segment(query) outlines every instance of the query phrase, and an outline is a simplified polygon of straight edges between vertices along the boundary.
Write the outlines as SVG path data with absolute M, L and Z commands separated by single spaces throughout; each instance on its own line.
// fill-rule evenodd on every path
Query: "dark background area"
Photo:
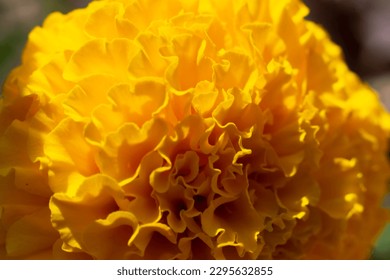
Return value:
M 361 76 L 363 80 L 370 84 L 377 90 L 386 106 L 390 109 L 390 0 L 302 0 L 312 9 L 308 19 L 316 22 L 323 26 L 329 33 L 334 41 L 338 43 L 343 49 L 345 58 L 350 68 Z M 76 8 L 86 6 L 89 0 L 0 0 L 0 86 L 11 69 L 19 64 L 22 50 L 27 38 L 28 33 L 35 25 L 40 25 L 46 16 L 53 11 L 60 11 L 64 13 Z M 384 231 L 378 242 L 373 254 L 373 259 L 390 259 L 390 224 Z M 385 202 L 386 207 L 390 207 L 390 197 Z

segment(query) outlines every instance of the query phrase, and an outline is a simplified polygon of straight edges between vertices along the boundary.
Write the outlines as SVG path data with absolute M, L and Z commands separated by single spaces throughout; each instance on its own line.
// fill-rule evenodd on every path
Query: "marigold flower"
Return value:
M 11 72 L 4 85 L 0 108 L 0 254 L 1 258 L 26 259 L 240 259 L 363 259 L 368 257 L 375 238 L 390 216 L 381 206 L 389 173 L 386 152 L 390 128 L 389 114 L 382 107 L 375 93 L 346 67 L 340 50 L 320 27 L 304 19 L 309 10 L 298 0 L 189 0 L 104 0 L 91 2 L 88 7 L 66 14 L 54 13 L 30 33 L 20 66 Z

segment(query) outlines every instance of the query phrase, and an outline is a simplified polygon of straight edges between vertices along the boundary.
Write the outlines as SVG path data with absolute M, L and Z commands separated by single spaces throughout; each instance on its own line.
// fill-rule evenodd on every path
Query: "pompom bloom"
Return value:
M 54 13 L 30 34 L 21 65 L 10 74 L 4 86 L 0 109 L 0 204 L 1 208 L 0 255 L 4 258 L 185 259 L 349 259 L 368 258 L 375 238 L 389 217 L 381 205 L 389 173 L 386 152 L 390 127 L 389 116 L 381 106 L 375 93 L 347 69 L 339 49 L 321 28 L 303 18 L 309 11 L 299 0 L 107 0 L 91 2 L 88 7 L 66 14 Z

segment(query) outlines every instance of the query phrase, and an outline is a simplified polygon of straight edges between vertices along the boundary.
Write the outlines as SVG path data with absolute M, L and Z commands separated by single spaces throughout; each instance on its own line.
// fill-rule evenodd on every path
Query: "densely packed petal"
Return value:
M 0 104 L 0 258 L 20 259 L 363 259 L 368 257 L 375 238 L 390 216 L 381 206 L 389 174 L 386 152 L 390 129 L 390 116 L 381 105 L 376 94 L 346 67 L 340 50 L 320 27 L 304 19 L 309 10 L 298 0 L 270 1 L 234 0 L 101 0 L 67 14 L 54 13 L 31 32 L 22 59 L 22 64 L 11 72 L 4 85 Z

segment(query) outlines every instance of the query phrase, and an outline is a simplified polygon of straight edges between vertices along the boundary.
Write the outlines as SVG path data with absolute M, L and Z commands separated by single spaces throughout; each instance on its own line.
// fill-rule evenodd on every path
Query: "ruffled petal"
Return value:
M 381 208 L 382 199 L 386 193 L 390 171 L 387 158 L 390 118 L 373 91 L 348 69 L 342 58 L 341 49 L 330 41 L 325 31 L 313 23 L 305 20 L 308 10 L 300 0 L 263 1 L 235 0 L 101 0 L 67 14 L 54 13 L 30 33 L 20 66 L 13 70 L 5 82 L 0 103 L 0 258 L 33 259 L 363 259 L 368 257 L 376 236 L 389 218 L 389 211 Z
M 50 209 L 52 213 L 51 217 L 51 221 L 55 229 L 59 231 L 61 238 L 64 242 L 63 249 L 69 252 L 78 252 L 83 249 L 83 235 L 86 228 L 97 220 L 106 218 L 112 212 L 128 209 L 128 201 L 125 197 L 124 193 L 112 178 L 99 174 L 84 180 L 80 185 L 74 186 L 75 190 L 68 194 L 64 193 L 57 193 L 52 196 L 50 203 Z
M 13 223 L 8 229 L 6 239 L 6 246 L 7 254 L 12 257 L 24 257 L 29 255 L 38 253 L 41 251 L 51 247 L 54 242 L 58 237 L 58 233 L 53 229 L 48 218 L 50 214 L 49 208 L 45 207 L 38 210 L 29 215 L 27 215 Z
M 133 42 L 127 39 L 115 39 L 109 42 L 108 42 L 103 39 L 96 39 L 88 42 L 73 54 L 69 62 L 64 69 L 64 78 L 71 81 L 79 81 L 89 76 L 94 75 L 103 74 L 120 79 L 125 80 L 130 76 L 127 70 L 131 61 L 139 51 L 139 47 Z

